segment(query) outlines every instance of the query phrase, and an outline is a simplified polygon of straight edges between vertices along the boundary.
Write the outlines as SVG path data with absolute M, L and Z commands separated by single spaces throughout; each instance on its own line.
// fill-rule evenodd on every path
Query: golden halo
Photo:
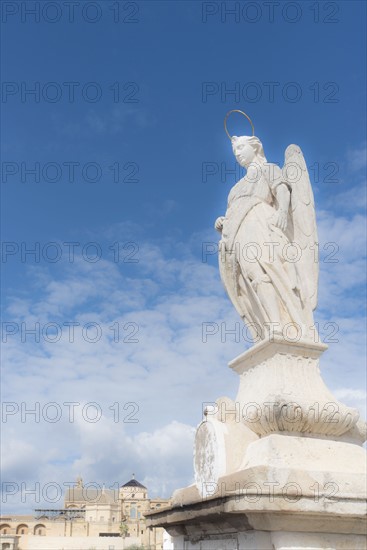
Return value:
M 227 120 L 230 114 L 235 112 L 239 113 L 243 115 L 247 118 L 251 125 L 252 129 L 252 136 L 254 136 L 254 126 L 249 116 L 244 112 L 240 110 L 230 110 L 226 115 L 224 121 L 224 125 L 225 131 L 230 140 L 232 137 L 229 133 L 227 127 Z

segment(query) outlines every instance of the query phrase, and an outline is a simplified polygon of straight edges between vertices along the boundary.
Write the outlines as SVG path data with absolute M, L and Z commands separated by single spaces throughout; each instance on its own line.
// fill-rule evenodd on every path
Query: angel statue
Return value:
M 226 133 L 231 140 L 233 152 L 238 163 L 246 169 L 246 175 L 235 184 L 229 193 L 226 215 L 216 220 L 215 227 L 222 235 L 219 248 L 219 262 L 222 281 L 230 298 L 238 313 L 248 325 L 254 339 L 263 340 L 271 333 L 277 333 L 294 340 L 315 338 L 313 312 L 317 304 L 318 282 L 318 243 L 313 194 L 305 161 L 301 149 L 295 145 L 290 145 L 285 152 L 285 163 L 283 169 L 274 164 L 267 162 L 261 141 L 254 135 L 254 128 L 250 118 L 240 110 L 228 112 L 224 122 Z M 227 117 L 233 112 L 239 112 L 248 119 L 252 127 L 252 136 L 231 137 L 227 129 Z

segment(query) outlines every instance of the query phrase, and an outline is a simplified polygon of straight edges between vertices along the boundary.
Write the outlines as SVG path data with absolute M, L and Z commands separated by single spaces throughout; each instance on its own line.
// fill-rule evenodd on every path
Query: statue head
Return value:
M 235 156 L 238 163 L 243 167 L 248 168 L 251 163 L 255 163 L 262 164 L 266 162 L 266 160 L 262 144 L 258 138 L 254 136 L 233 136 L 231 139 L 233 152 Z

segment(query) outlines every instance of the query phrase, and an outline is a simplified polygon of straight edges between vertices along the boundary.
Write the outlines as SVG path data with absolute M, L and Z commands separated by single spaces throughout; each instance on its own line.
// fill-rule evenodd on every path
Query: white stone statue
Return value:
M 224 396 L 205 407 L 203 420 L 197 427 L 194 450 L 195 483 L 174 493 L 171 508 L 147 515 L 151 526 L 162 526 L 172 534 L 174 549 L 247 550 L 355 550 L 365 548 L 364 525 L 367 480 L 366 473 L 366 453 L 362 446 L 366 439 L 366 423 L 360 418 L 358 411 L 338 401 L 322 380 L 318 361 L 328 346 L 318 340 L 313 324 L 313 312 L 317 303 L 318 279 L 318 256 L 314 201 L 306 166 L 301 150 L 293 144 L 286 149 L 284 170 L 267 162 L 259 139 L 254 136 L 231 137 L 234 154 L 247 173 L 230 191 L 226 216 L 217 219 L 215 226 L 221 232 L 220 259 L 221 276 L 230 298 L 242 318 L 250 325 L 257 343 L 229 363 L 229 367 L 239 375 L 239 387 L 235 399 Z M 290 334 L 286 325 L 298 327 L 297 334 Z
M 315 328 L 312 313 L 317 304 L 318 280 L 318 243 L 313 194 L 305 161 L 299 146 L 291 145 L 286 149 L 283 170 L 274 164 L 268 163 L 260 140 L 254 136 L 232 136 L 231 141 L 234 154 L 238 163 L 247 170 L 246 175 L 234 185 L 229 194 L 226 215 L 215 220 L 215 228 L 222 234 L 219 263 L 222 280 L 229 296 L 239 314 L 248 324 L 253 335 L 257 340 L 265 339 L 269 333 L 284 333 L 284 329 L 292 337 L 315 339 Z

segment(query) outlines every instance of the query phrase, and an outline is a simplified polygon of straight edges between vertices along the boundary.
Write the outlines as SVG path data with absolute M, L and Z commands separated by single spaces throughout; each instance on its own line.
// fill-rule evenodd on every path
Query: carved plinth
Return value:
M 322 380 L 319 368 L 319 357 L 327 349 L 327 345 L 307 341 L 297 342 L 288 342 L 279 337 L 275 337 L 270 341 L 263 341 L 230 362 L 229 366 L 239 374 L 240 382 L 238 393 L 235 402 L 227 397 L 220 397 L 214 406 L 207 407 L 205 420 L 197 427 L 194 451 L 194 466 L 196 487 L 201 496 L 206 496 L 213 486 L 226 476 L 234 475 L 248 468 L 247 459 L 251 448 L 252 455 L 258 447 L 257 443 L 277 434 L 286 437 L 284 441 L 285 448 L 291 448 L 297 462 L 302 461 L 303 448 L 295 441 L 304 438 L 329 440 L 360 445 L 366 440 L 366 423 L 359 419 L 359 412 L 338 401 L 328 389 Z M 284 454 L 284 449 L 278 451 L 273 445 L 267 446 L 262 443 L 261 448 L 266 451 L 266 456 L 270 460 L 279 453 Z M 321 452 L 316 442 L 310 443 L 307 449 L 312 448 L 316 454 Z
M 331 437 L 341 436 L 348 433 L 352 436 L 353 430 L 359 419 L 359 413 L 356 409 L 350 408 L 338 401 L 328 389 L 322 380 L 319 367 L 319 357 L 328 347 L 324 344 L 304 341 L 290 342 L 278 337 L 270 341 L 263 341 L 230 362 L 229 366 L 240 375 L 240 386 L 235 402 L 240 411 L 241 419 L 248 428 L 259 436 L 265 436 L 272 433 L 291 433 L 295 435 Z

